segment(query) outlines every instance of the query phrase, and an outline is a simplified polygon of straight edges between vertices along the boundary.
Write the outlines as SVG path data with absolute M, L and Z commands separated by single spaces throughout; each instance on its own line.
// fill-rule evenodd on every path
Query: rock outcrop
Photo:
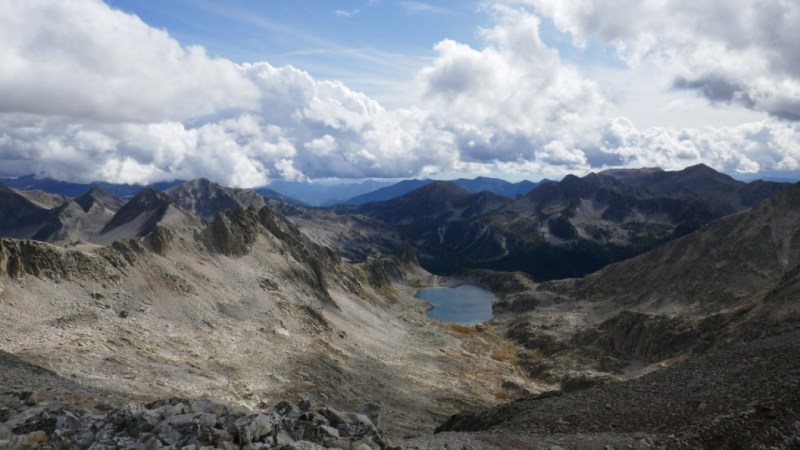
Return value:
M 261 231 L 261 226 L 258 214 L 255 209 L 250 208 L 248 209 L 239 209 L 218 213 L 214 218 L 209 227 L 210 235 L 215 247 L 224 255 L 233 257 L 245 255 L 250 251 L 258 235 Z
M 396 257 L 369 257 L 363 265 L 366 271 L 369 284 L 377 288 L 385 288 L 391 285 L 392 282 L 401 282 L 404 277 L 404 271 L 400 259 Z
M 385 449 L 390 448 L 368 416 L 360 414 L 343 412 L 327 407 L 312 409 L 310 401 L 301 401 L 298 406 L 282 401 L 273 408 L 254 411 L 219 398 L 207 397 L 192 401 L 172 398 L 147 404 L 131 403 L 100 417 L 57 401 L 39 403 L 28 393 L 0 393 L 0 448 L 25 449 L 46 448 L 57 450 L 112 448 L 147 449 L 169 448 L 186 449 L 214 448 L 231 449 Z
M 114 270 L 113 266 L 109 268 L 108 261 L 104 258 L 88 253 L 60 248 L 52 245 L 36 241 L 4 239 L 0 238 L 0 272 L 4 272 L 12 279 L 20 279 L 27 274 L 32 276 L 57 282 L 72 278 L 100 280 L 116 279 L 119 275 Z

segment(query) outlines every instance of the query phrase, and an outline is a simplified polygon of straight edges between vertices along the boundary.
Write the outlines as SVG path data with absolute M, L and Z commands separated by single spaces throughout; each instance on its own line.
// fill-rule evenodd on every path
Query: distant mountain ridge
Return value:
M 16 178 L 6 178 L 0 179 L 0 183 L 10 188 L 26 190 L 39 190 L 51 193 L 63 195 L 69 197 L 78 197 L 94 187 L 100 187 L 112 195 L 122 199 L 131 198 L 138 194 L 143 188 L 150 187 L 162 191 L 174 186 L 179 185 L 185 181 L 179 180 L 154 183 L 149 185 L 125 184 L 119 184 L 103 182 L 83 183 L 76 183 L 66 182 L 44 177 L 40 177 L 33 175 L 27 175 Z
M 581 178 L 570 174 L 559 182 L 546 183 L 515 199 L 471 193 L 448 182 L 431 183 L 410 193 L 386 201 L 339 208 L 340 212 L 361 214 L 393 224 L 416 245 L 422 266 L 435 273 L 451 273 L 467 268 L 482 268 L 507 271 L 522 270 L 539 280 L 581 276 L 614 262 L 639 254 L 659 244 L 688 233 L 718 218 L 748 208 L 784 188 L 787 184 L 759 181 L 745 184 L 702 164 L 679 171 L 664 171 L 659 169 L 627 170 L 593 173 Z
M 273 180 L 266 188 L 256 188 L 257 191 L 268 197 L 273 197 L 263 193 L 263 189 L 268 189 L 279 194 L 290 197 L 311 206 L 329 206 L 341 203 L 353 197 L 392 185 L 392 182 L 368 179 L 360 182 L 341 183 L 307 182 L 280 180 Z
M 106 225 L 126 203 L 101 188 L 95 187 L 74 200 L 68 201 L 50 211 L 50 217 L 44 225 L 32 238 L 41 241 L 63 243 L 96 242 Z
M 102 229 L 118 210 L 125 203 L 100 188 L 92 188 L 73 201 L 63 197 L 59 205 L 47 208 L 28 198 L 26 191 L 15 191 L 0 184 L 0 235 L 22 239 L 31 239 L 49 242 L 67 243 L 79 241 L 94 241 L 100 234 Z
M 485 177 L 479 177 L 472 179 L 462 178 L 448 181 L 459 186 L 472 193 L 478 193 L 484 191 L 511 198 L 527 193 L 540 185 L 550 182 L 550 180 L 545 179 L 537 183 L 525 180 L 516 183 L 512 183 L 501 179 Z M 385 201 L 395 198 L 432 183 L 437 180 L 423 179 L 402 180 L 395 184 L 351 198 L 340 204 L 347 204 L 356 205 L 379 201 Z
M 315 216 L 328 223 L 329 231 L 316 226 L 320 242 L 333 241 L 352 244 L 358 248 L 347 256 L 361 259 L 372 253 L 358 237 L 385 234 L 391 238 L 381 240 L 384 254 L 387 248 L 401 249 L 407 243 L 415 248 L 421 264 L 431 272 L 445 274 L 473 268 L 526 272 L 538 280 L 582 276 L 609 264 L 642 253 L 657 245 L 693 231 L 721 217 L 746 209 L 784 188 L 786 184 L 758 181 L 743 183 L 701 164 L 677 172 L 654 169 L 613 170 L 580 177 L 569 175 L 559 182 L 544 182 L 528 192 L 512 198 L 486 190 L 475 193 L 453 181 L 407 180 L 387 189 L 405 189 L 421 183 L 421 187 L 386 201 L 337 207 L 322 215 L 296 213 L 297 218 L 309 225 Z M 166 193 L 146 187 L 127 203 L 101 188 L 92 187 L 73 200 L 41 193 L 17 191 L 7 188 L 0 189 L 0 233 L 5 236 L 66 244 L 85 242 L 106 245 L 112 241 L 148 233 L 164 220 L 180 223 L 210 222 L 222 211 L 265 206 L 265 199 L 254 190 L 223 187 L 206 179 L 196 179 L 168 189 Z M 472 190 L 494 183 L 507 188 L 514 184 L 486 178 L 471 180 Z M 368 216 L 368 221 L 344 218 L 337 222 L 336 216 Z M 342 224 L 355 224 L 361 230 L 348 232 Z M 378 220 L 399 231 L 387 233 Z M 46 207 L 63 198 L 60 206 Z
M 362 204 L 389 200 L 395 198 L 413 191 L 429 184 L 434 180 L 423 180 L 413 179 L 411 180 L 403 180 L 395 184 L 381 188 L 377 190 L 353 197 L 341 203 L 345 204 Z
M 519 195 L 526 194 L 538 186 L 552 181 L 545 179 L 538 182 L 533 182 L 528 180 L 524 180 L 514 183 L 509 182 L 498 178 L 482 177 L 477 177 L 473 179 L 460 178 L 452 181 L 456 184 L 463 187 L 473 193 L 478 193 L 483 191 L 487 191 L 507 197 L 513 198 Z
M 75 198 L 81 196 L 89 190 L 95 188 L 100 188 L 111 195 L 123 200 L 132 198 L 145 188 L 150 188 L 160 191 L 166 191 L 187 182 L 186 180 L 177 180 L 153 183 L 148 185 L 132 184 L 121 184 L 104 182 L 82 183 L 74 183 L 61 181 L 50 178 L 27 175 L 21 177 L 0 179 L 0 183 L 10 188 L 28 191 L 36 190 L 67 197 Z M 294 198 L 265 187 L 253 189 L 264 197 L 278 199 L 292 203 L 303 205 L 305 203 Z
M 268 186 L 258 187 L 251 189 L 264 197 L 276 199 L 300 206 L 329 206 L 341 204 L 359 204 L 390 199 L 409 192 L 433 181 L 412 179 L 398 182 L 379 181 L 370 179 L 355 183 L 316 183 L 275 180 Z M 145 185 L 133 184 L 120 184 L 104 182 L 82 183 L 65 182 L 45 177 L 28 175 L 20 177 L 0 179 L 0 183 L 10 188 L 28 191 L 41 191 L 51 194 L 74 198 L 82 195 L 90 189 L 97 187 L 120 199 L 131 199 L 147 186 L 160 191 L 165 191 L 185 183 L 187 180 L 176 180 Z M 501 179 L 484 177 L 478 177 L 474 179 L 458 179 L 452 181 L 474 193 L 486 190 L 512 198 L 518 195 L 526 193 L 538 185 L 550 180 L 542 180 L 539 184 L 526 180 L 516 183 L 511 183 Z

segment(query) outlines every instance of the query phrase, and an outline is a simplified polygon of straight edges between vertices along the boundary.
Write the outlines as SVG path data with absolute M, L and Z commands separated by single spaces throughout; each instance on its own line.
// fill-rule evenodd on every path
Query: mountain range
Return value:
M 330 206 L 340 204 L 358 204 L 371 201 L 386 200 L 407 193 L 432 181 L 433 180 L 404 180 L 399 182 L 381 181 L 368 179 L 360 182 L 344 183 L 316 183 L 281 180 L 273 180 L 270 185 L 251 189 L 264 197 L 282 200 L 286 202 L 302 206 Z M 0 179 L 0 183 L 8 187 L 31 192 L 40 191 L 64 197 L 77 197 L 94 187 L 98 187 L 121 199 L 128 199 L 133 197 L 146 187 L 164 191 L 183 184 L 183 180 L 155 183 L 148 186 L 100 182 L 90 183 L 73 183 L 32 175 Z M 512 183 L 496 178 L 478 177 L 474 179 L 458 179 L 453 182 L 466 188 L 472 192 L 487 190 L 509 197 L 528 192 L 538 184 L 527 181 Z
M 525 348 L 522 365 L 541 378 L 560 379 L 570 393 L 545 399 L 530 398 L 483 411 L 474 411 L 456 415 L 439 428 L 440 432 L 491 432 L 493 436 L 532 436 L 532 441 L 566 430 L 573 433 L 632 435 L 657 431 L 657 448 L 735 448 L 752 441 L 769 442 L 777 448 L 790 448 L 798 444 L 798 434 L 773 435 L 761 425 L 798 418 L 793 406 L 800 398 L 794 384 L 800 381 L 800 346 L 797 339 L 800 334 L 800 244 L 797 239 L 800 220 L 800 185 L 793 185 L 747 210 L 724 217 L 703 228 L 629 260 L 613 264 L 585 278 L 515 286 L 495 305 L 496 323 Z M 557 318 L 570 320 L 556 326 Z
M 354 197 L 392 185 L 394 182 L 368 179 L 360 182 L 340 183 L 315 183 L 300 181 L 274 180 L 269 184 L 268 188 L 310 206 L 328 206 L 340 203 Z
M 757 181 L 745 183 L 700 165 L 673 172 L 658 169 L 618 170 L 590 174 L 581 178 L 570 175 L 559 182 L 546 183 L 514 199 L 485 192 L 474 194 L 453 183 L 441 182 L 430 183 L 410 193 L 386 201 L 336 209 L 343 214 L 360 214 L 382 220 L 397 227 L 417 248 L 423 268 L 439 273 L 452 273 L 468 268 L 482 268 L 498 270 L 521 270 L 540 280 L 580 276 L 594 271 L 610 263 L 644 252 L 659 244 L 691 232 L 716 219 L 751 206 L 785 187 L 785 183 Z
M 472 193 L 487 191 L 503 196 L 512 198 L 529 192 L 540 185 L 551 181 L 546 180 L 536 183 L 526 180 L 514 183 L 499 179 L 484 177 L 479 177 L 472 179 L 457 179 L 450 182 Z M 428 185 L 436 181 L 427 179 L 413 179 L 401 181 L 395 184 L 353 197 L 338 204 L 355 205 L 390 200 Z
M 61 181 L 50 178 L 31 175 L 27 175 L 21 177 L 0 179 L 0 183 L 8 187 L 28 191 L 33 191 L 37 190 L 69 197 L 77 197 L 83 194 L 91 188 L 98 187 L 108 192 L 112 195 L 119 198 L 131 198 L 137 194 L 145 187 L 149 187 L 159 190 L 164 190 L 184 182 L 180 180 L 156 183 L 146 186 L 142 185 L 120 184 L 102 182 L 88 183 L 74 183 Z
M 757 181 L 743 183 L 702 165 L 674 172 L 657 169 L 613 170 L 546 183 L 513 198 L 488 191 L 473 192 L 452 182 L 434 181 L 390 200 L 329 208 L 307 207 L 198 179 L 160 190 L 145 187 L 126 200 L 96 186 L 74 196 L 0 186 L 0 411 L 0 448 L 47 442 L 55 448 L 83 448 L 101 440 L 105 445 L 246 448 L 292 445 L 302 448 L 487 448 L 491 449 L 582 448 L 793 448 L 799 445 L 800 339 L 800 185 Z M 463 284 L 483 286 L 497 295 L 492 321 L 472 326 L 443 323 L 425 317 L 429 305 L 413 297 L 419 288 Z
M 748 208 L 788 185 L 784 183 L 757 181 L 745 183 L 701 165 L 671 172 L 658 169 L 612 170 L 580 177 L 570 175 L 558 182 L 544 182 L 528 192 L 512 198 L 484 190 L 474 193 L 452 181 L 408 180 L 367 195 L 392 196 L 389 200 L 333 208 L 329 211 L 308 209 L 295 202 L 287 208 L 286 198 L 279 194 L 272 196 L 273 206 L 289 217 L 306 217 L 302 224 L 319 244 L 335 244 L 347 257 L 357 261 L 371 254 L 396 254 L 406 243 L 415 248 L 422 266 L 435 273 L 452 274 L 467 269 L 520 270 L 540 280 L 582 276 L 611 263 L 639 254 L 724 216 Z M 142 234 L 133 229 L 109 233 L 121 219 L 113 217 L 125 202 L 96 186 L 74 200 L 40 191 L 4 190 L 7 220 L 0 220 L 3 235 L 61 243 L 75 242 L 106 243 L 122 237 Z M 257 191 L 224 187 L 203 178 L 168 188 L 163 193 L 147 187 L 133 198 L 136 212 L 149 205 L 167 210 L 167 204 L 209 222 L 221 211 L 242 208 L 263 208 L 269 199 Z M 151 219 L 138 218 L 144 234 L 152 230 L 149 220 L 161 221 L 161 212 Z M 476 179 L 472 187 L 498 184 L 492 179 Z M 397 197 L 393 195 L 416 186 L 421 186 Z M 529 186 L 525 182 L 504 187 Z M 314 223 L 327 223 L 325 228 Z

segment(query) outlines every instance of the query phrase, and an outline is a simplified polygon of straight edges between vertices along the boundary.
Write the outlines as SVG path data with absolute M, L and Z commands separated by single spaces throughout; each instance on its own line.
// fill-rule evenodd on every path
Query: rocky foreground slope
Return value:
M 105 231 L 123 236 L 106 246 L 87 244 L 63 247 L 30 240 L 0 239 L 0 350 L 14 359 L 15 365 L 0 364 L 3 390 L 54 399 L 101 415 L 96 406 L 104 400 L 115 410 L 130 401 L 148 403 L 171 397 L 194 399 L 212 394 L 252 408 L 305 399 L 340 410 L 358 410 L 365 401 L 382 406 L 384 436 L 394 439 L 428 433 L 444 418 L 466 408 L 489 406 L 538 387 L 501 356 L 515 345 L 489 328 L 453 327 L 426 319 L 425 304 L 412 297 L 417 287 L 430 283 L 430 275 L 413 265 L 413 255 L 369 257 L 358 263 L 346 263 L 335 250 L 314 243 L 287 220 L 268 207 L 221 211 L 208 223 L 177 206 L 169 197 L 154 191 L 145 191 L 114 214 Z
M 46 448 L 55 450 L 113 448 L 149 449 L 170 448 L 188 449 L 209 448 L 231 449 L 235 448 L 270 449 L 293 448 L 311 450 L 334 448 L 347 449 L 385 449 L 389 447 L 374 424 L 379 417 L 379 411 L 367 407 L 366 414 L 341 412 L 331 408 L 312 408 L 311 402 L 304 400 L 295 405 L 284 401 L 269 409 L 252 410 L 215 397 L 200 398 L 193 401 L 174 398 L 144 404 L 131 403 L 102 415 L 94 415 L 85 410 L 58 401 L 38 402 L 31 392 L 0 394 L 0 419 L 6 419 L 0 427 L 0 448 Z
M 519 352 L 519 364 L 533 378 L 560 383 L 561 390 L 553 395 L 531 397 L 488 410 L 467 412 L 452 417 L 438 429 L 442 434 L 421 441 L 434 446 L 470 439 L 498 448 L 546 448 L 556 444 L 571 448 L 602 448 L 606 445 L 639 448 L 797 448 L 800 443 L 800 308 L 800 185 L 794 185 L 748 210 L 724 218 L 704 228 L 630 260 L 615 264 L 585 278 L 534 284 L 522 274 L 474 273 L 475 278 L 505 294 L 494 310 L 499 314 L 492 323 L 527 349 Z
M 639 378 L 546 398 L 529 398 L 484 411 L 453 416 L 437 430 L 441 433 L 432 438 L 417 440 L 439 448 L 467 438 L 491 448 L 549 449 L 557 445 L 563 448 L 639 448 L 692 449 L 753 448 L 788 449 L 800 447 L 800 349 L 800 333 L 794 332 L 758 341 L 731 345 Z

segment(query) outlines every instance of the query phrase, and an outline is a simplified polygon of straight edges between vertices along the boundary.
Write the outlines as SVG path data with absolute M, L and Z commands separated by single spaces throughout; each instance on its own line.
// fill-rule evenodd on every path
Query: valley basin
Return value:
M 432 318 L 441 321 L 462 324 L 475 324 L 487 321 L 493 318 L 491 305 L 496 299 L 495 295 L 490 291 L 471 285 L 462 285 L 454 288 L 444 287 L 432 287 L 420 289 L 414 296 L 429 302 L 435 306 L 427 311 L 427 315 Z

